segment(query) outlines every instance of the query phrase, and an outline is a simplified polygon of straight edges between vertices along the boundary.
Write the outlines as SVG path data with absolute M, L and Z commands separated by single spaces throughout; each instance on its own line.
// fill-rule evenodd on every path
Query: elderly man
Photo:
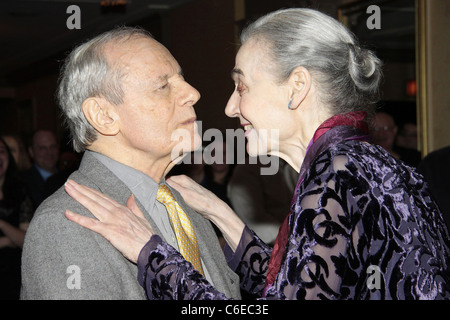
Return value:
M 86 151 L 78 170 L 71 175 L 70 179 L 105 193 L 122 205 L 134 199 L 158 235 L 183 253 L 177 225 L 172 221 L 172 211 L 161 198 L 159 190 L 166 190 L 164 197 L 168 198 L 172 195 L 187 216 L 194 230 L 193 251 L 199 253 L 198 268 L 213 284 L 232 298 L 240 298 L 237 276 L 227 266 L 216 236 L 209 222 L 187 206 L 179 194 L 165 183 L 165 176 L 178 160 L 172 155 L 174 148 L 180 155 L 196 148 L 201 140 L 196 130 L 194 105 L 200 97 L 199 93 L 183 79 L 181 68 L 168 50 L 142 29 L 118 28 L 97 37 L 75 49 L 67 59 L 61 76 L 58 97 L 72 135 L 75 151 Z M 22 275 L 23 279 L 22 299 L 145 299 L 146 295 L 137 280 L 137 267 L 125 258 L 102 237 L 66 219 L 64 213 L 66 209 L 88 216 L 93 216 L 61 188 L 40 206 L 28 230 L 24 245 Z

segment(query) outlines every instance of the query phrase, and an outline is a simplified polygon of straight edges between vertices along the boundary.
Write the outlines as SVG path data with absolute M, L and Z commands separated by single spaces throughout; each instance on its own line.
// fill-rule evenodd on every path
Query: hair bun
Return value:
M 374 86 L 378 87 L 379 82 L 381 75 L 381 62 L 375 55 L 372 51 L 362 48 L 357 45 L 348 42 L 349 50 L 349 73 L 355 84 L 360 90 L 364 90 L 372 91 Z

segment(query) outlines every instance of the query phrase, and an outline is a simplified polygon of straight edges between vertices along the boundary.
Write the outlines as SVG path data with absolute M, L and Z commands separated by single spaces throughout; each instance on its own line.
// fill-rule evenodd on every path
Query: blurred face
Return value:
M 52 132 L 48 131 L 40 131 L 35 134 L 33 140 L 33 144 L 30 150 L 30 154 L 34 161 L 40 168 L 53 173 L 56 169 L 59 156 L 59 148 L 55 136 Z
M 8 154 L 5 146 L 1 140 L 0 142 L 0 182 L 3 181 L 4 178 L 9 164 Z
M 392 149 L 397 132 L 397 127 L 392 117 L 385 113 L 380 112 L 376 114 L 373 120 L 373 126 L 371 129 L 371 133 L 374 143 L 379 145 L 388 151 Z
M 289 116 L 288 109 L 289 96 L 287 86 L 277 84 L 274 78 L 269 72 L 267 67 L 270 63 L 263 50 L 255 41 L 249 40 L 242 46 L 237 55 L 235 67 L 232 72 L 232 78 L 235 84 L 235 89 L 230 98 L 226 107 L 225 113 L 230 117 L 238 117 L 241 124 L 244 128 L 247 141 L 247 151 L 252 156 L 263 154 L 272 154 L 280 149 L 294 133 L 294 129 L 296 126 L 293 116 Z
M 201 142 L 196 123 L 196 114 L 193 106 L 200 98 L 200 93 L 184 80 L 181 69 L 177 62 L 166 48 L 154 40 L 141 38 L 128 41 L 126 48 L 118 49 L 112 58 L 124 66 L 126 75 L 123 80 L 123 86 L 125 94 L 124 103 L 116 108 L 120 121 L 120 132 L 126 144 L 134 151 L 143 152 L 154 159 L 167 158 L 175 149 L 177 153 L 189 152 L 200 146 Z

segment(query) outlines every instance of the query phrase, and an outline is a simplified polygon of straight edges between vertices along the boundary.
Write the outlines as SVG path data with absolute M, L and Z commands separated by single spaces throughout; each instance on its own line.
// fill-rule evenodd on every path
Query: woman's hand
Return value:
M 203 187 L 190 178 L 184 175 L 174 176 L 167 179 L 166 182 L 180 193 L 188 206 L 195 210 L 207 219 L 211 221 L 219 228 L 230 247 L 235 250 L 240 240 L 245 225 L 229 206 L 225 202 L 218 198 L 215 194 Z
M 180 193 L 185 201 L 187 205 L 199 213 L 207 219 L 212 220 L 212 216 L 216 213 L 219 206 L 227 206 L 225 202 L 224 202 L 219 198 L 212 192 L 197 183 L 193 180 L 187 176 L 183 175 L 173 176 L 167 179 L 166 182 Z
M 126 207 L 118 203 L 112 199 L 101 193 L 88 187 L 78 184 L 72 180 L 68 180 L 65 185 L 66 192 L 73 198 L 80 203 L 94 215 L 98 220 L 83 216 L 66 210 L 65 214 L 68 219 L 102 235 L 128 259 L 136 264 L 140 252 L 144 246 L 149 240 L 154 233 L 150 225 L 137 205 L 133 195 L 127 200 Z

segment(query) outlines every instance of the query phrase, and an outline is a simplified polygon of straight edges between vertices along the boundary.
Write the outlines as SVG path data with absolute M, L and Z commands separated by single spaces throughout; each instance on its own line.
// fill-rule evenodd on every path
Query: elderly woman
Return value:
M 439 209 L 431 198 L 421 176 L 384 150 L 367 141 L 367 120 L 373 112 L 382 76 L 381 63 L 372 52 L 360 47 L 353 35 L 337 21 L 319 12 L 308 9 L 288 9 L 271 13 L 257 20 L 242 33 L 242 42 L 232 74 L 236 87 L 225 110 L 228 117 L 238 117 L 245 130 L 248 152 L 252 155 L 267 152 L 281 157 L 300 173 L 290 212 L 281 227 L 273 249 L 261 241 L 236 215 L 226 204 L 185 176 L 172 177 L 166 181 L 181 193 L 189 205 L 218 226 L 227 241 L 225 252 L 230 266 L 240 277 L 242 289 L 263 299 L 450 299 L 449 258 L 449 236 Z M 102 195 L 69 181 L 66 185 L 67 192 L 94 213 L 99 221 L 66 212 L 68 218 L 103 235 L 129 259 L 137 262 L 139 270 L 138 280 L 152 299 L 225 299 L 224 295 L 217 291 L 175 250 L 154 234 L 133 202 L 124 207 Z M 278 130 L 277 140 L 266 133 L 270 130 Z

